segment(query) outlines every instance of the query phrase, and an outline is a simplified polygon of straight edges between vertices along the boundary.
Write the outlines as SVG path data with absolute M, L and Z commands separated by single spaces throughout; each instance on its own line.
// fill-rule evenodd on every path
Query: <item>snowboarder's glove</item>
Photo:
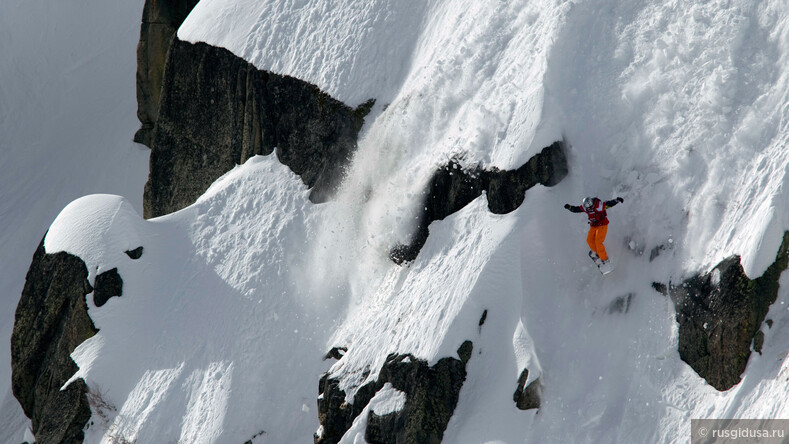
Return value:
M 564 208 L 568 210 L 572 207 L 568 204 L 565 204 L 564 207 Z
M 623 203 L 624 202 L 623 198 L 619 197 L 616 198 L 616 199 L 619 203 Z

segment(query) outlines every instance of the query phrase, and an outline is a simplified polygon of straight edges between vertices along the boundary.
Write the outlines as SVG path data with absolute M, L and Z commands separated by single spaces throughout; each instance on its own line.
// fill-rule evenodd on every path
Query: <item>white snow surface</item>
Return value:
M 628 224 L 639 245 L 664 244 L 670 238 L 683 244 L 675 272 L 711 266 L 731 254 L 741 254 L 748 275 L 759 276 L 774 259 L 777 239 L 788 226 L 783 188 L 789 155 L 785 104 L 789 85 L 786 4 L 780 1 L 720 0 L 686 6 L 680 1 L 515 1 L 302 1 L 202 0 L 177 33 L 181 39 L 221 45 L 263 69 L 303 78 L 354 107 L 370 97 L 377 100 L 359 155 L 368 175 L 386 165 L 398 187 L 419 186 L 432 167 L 452 156 L 462 156 L 468 163 L 509 168 L 520 166 L 537 151 L 563 136 L 572 146 L 573 178 L 578 181 L 573 196 L 625 194 L 629 199 Z
M 217 180 L 192 207 L 147 222 L 138 216 L 137 196 L 92 195 L 68 204 L 49 229 L 47 251 L 69 251 L 85 259 L 91 275 L 117 267 L 124 281 L 123 295 L 97 308 L 88 294 L 89 313 L 100 331 L 74 352 L 78 373 L 109 405 L 95 408 L 86 443 L 137 442 L 309 442 L 319 427 L 314 399 L 320 374 L 329 370 L 349 395 L 376 375 L 388 353 L 410 353 L 431 363 L 456 354 L 464 340 L 474 343 L 467 378 L 443 441 L 454 443 L 576 443 L 690 442 L 690 418 L 789 418 L 789 290 L 789 277 L 784 274 L 761 354 L 753 353 L 741 382 L 726 392 L 715 391 L 678 357 L 674 306 L 650 287 L 708 270 L 724 257 L 739 253 L 749 277 L 758 277 L 774 259 L 782 234 L 789 228 L 787 184 L 789 105 L 789 7 L 784 0 L 636 1 L 293 1 L 202 0 L 181 28 L 179 38 L 224 46 L 259 67 L 310 81 L 351 106 L 376 98 L 343 188 L 331 203 L 313 206 L 300 179 L 273 157 L 255 157 Z M 490 214 L 484 195 L 454 215 L 431 224 L 428 241 L 414 262 L 398 267 L 386 257 L 391 246 L 408 239 L 425 184 L 435 167 L 456 156 L 469 165 L 515 169 L 550 142 L 565 138 L 571 174 L 557 187 L 532 187 L 520 208 L 507 215 Z M 611 210 L 607 246 L 616 270 L 603 278 L 586 255 L 584 218 L 561 208 L 588 195 L 626 200 Z M 512 396 L 523 368 L 543 386 L 540 412 L 516 410 Z M 387 387 L 354 423 L 342 442 L 362 442 L 368 409 L 401 407 L 402 395 Z M 349 349 L 336 363 L 320 359 L 334 345 Z M 609 310 L 617 297 L 631 301 L 623 314 Z M 142 258 L 132 261 L 123 250 L 144 246 Z

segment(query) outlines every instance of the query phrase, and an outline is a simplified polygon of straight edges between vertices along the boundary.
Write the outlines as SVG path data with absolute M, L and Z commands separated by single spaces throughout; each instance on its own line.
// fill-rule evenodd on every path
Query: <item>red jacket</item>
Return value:
M 598 198 L 594 198 L 594 204 L 591 210 L 587 211 L 583 206 L 570 206 L 566 208 L 572 212 L 578 213 L 583 212 L 587 214 L 591 226 L 602 226 L 610 224 L 607 218 L 606 209 L 614 206 L 619 203 L 616 199 L 608 201 L 602 201 Z

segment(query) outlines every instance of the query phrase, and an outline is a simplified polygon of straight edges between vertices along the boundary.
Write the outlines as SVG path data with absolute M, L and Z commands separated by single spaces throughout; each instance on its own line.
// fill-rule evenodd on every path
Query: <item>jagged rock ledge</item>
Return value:
M 429 367 L 426 361 L 418 359 L 409 354 L 390 354 L 379 372 L 377 380 L 358 388 L 352 403 L 346 402 L 346 393 L 339 388 L 340 381 L 329 374 L 324 374 L 319 383 L 318 414 L 321 427 L 320 433 L 315 435 L 315 444 L 336 444 L 350 428 L 354 420 L 364 409 L 375 395 L 387 383 L 406 394 L 405 406 L 402 410 L 384 415 L 378 415 L 369 411 L 365 439 L 370 444 L 387 443 L 440 443 L 444 433 L 457 404 L 460 390 L 466 377 L 466 365 L 471 356 L 473 347 L 471 341 L 465 341 L 458 350 L 458 358 L 447 357 L 439 360 L 433 367 Z
M 198 0 L 146 0 L 144 7 L 140 32 L 140 39 L 137 49 L 137 86 L 138 118 L 142 125 L 135 135 L 134 141 L 151 147 L 154 126 L 157 119 L 164 71 L 168 50 L 178 28 L 198 2 Z
M 678 285 L 654 283 L 653 288 L 671 297 L 676 309 L 676 319 L 679 325 L 679 356 L 715 389 L 722 391 L 727 390 L 740 382 L 752 350 L 760 351 L 763 338 L 762 327 L 769 308 L 777 298 L 780 274 L 789 266 L 789 231 L 784 236 L 775 261 L 761 277 L 751 280 L 745 274 L 738 255 L 724 260 L 708 273 L 696 275 Z
M 545 148 L 516 170 L 483 169 L 482 167 L 464 168 L 457 159 L 435 172 L 429 183 L 424 202 L 422 214 L 410 244 L 397 246 L 390 253 L 390 259 L 399 264 L 414 260 L 425 243 L 429 234 L 429 224 L 434 221 L 443 219 L 461 209 L 485 192 L 487 196 L 489 210 L 496 214 L 506 214 L 518 208 L 524 200 L 526 191 L 536 185 L 553 186 L 559 183 L 568 174 L 568 166 L 563 142 L 558 141 Z
M 518 380 L 518 384 L 514 393 L 513 394 L 513 400 L 515 403 L 517 408 L 521 410 L 537 409 L 541 406 L 542 390 L 542 384 L 540 378 L 535 379 L 527 385 L 529 373 L 529 369 L 524 369 L 521 374 Z
M 295 78 L 262 71 L 227 50 L 202 43 L 187 43 L 174 38 L 170 48 L 162 86 L 161 101 L 151 143 L 150 171 L 144 198 L 144 217 L 150 218 L 176 211 L 190 205 L 221 175 L 255 155 L 268 155 L 275 151 L 279 160 L 297 174 L 311 190 L 310 201 L 325 202 L 340 183 L 346 166 L 356 148 L 358 133 L 374 102 L 370 100 L 354 109 L 332 98 L 313 85 Z
M 12 374 L 12 390 L 27 416 L 32 420 L 32 431 L 39 443 L 79 443 L 84 439 L 84 428 L 92 415 L 86 395 L 89 389 L 82 379 L 72 382 L 65 390 L 60 389 L 78 369 L 70 356 L 76 347 L 98 331 L 87 313 L 86 297 L 93 289 L 88 281 L 88 271 L 84 262 L 79 258 L 68 253 L 46 254 L 42 240 L 34 256 L 16 312 L 11 342 Z

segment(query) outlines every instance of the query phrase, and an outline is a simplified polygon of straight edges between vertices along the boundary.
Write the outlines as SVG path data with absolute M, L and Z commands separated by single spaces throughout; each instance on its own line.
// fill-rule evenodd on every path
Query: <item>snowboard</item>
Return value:
M 613 271 L 613 266 L 610 260 L 604 264 L 599 258 L 595 252 L 589 251 L 589 256 L 598 268 L 602 275 L 606 275 Z

